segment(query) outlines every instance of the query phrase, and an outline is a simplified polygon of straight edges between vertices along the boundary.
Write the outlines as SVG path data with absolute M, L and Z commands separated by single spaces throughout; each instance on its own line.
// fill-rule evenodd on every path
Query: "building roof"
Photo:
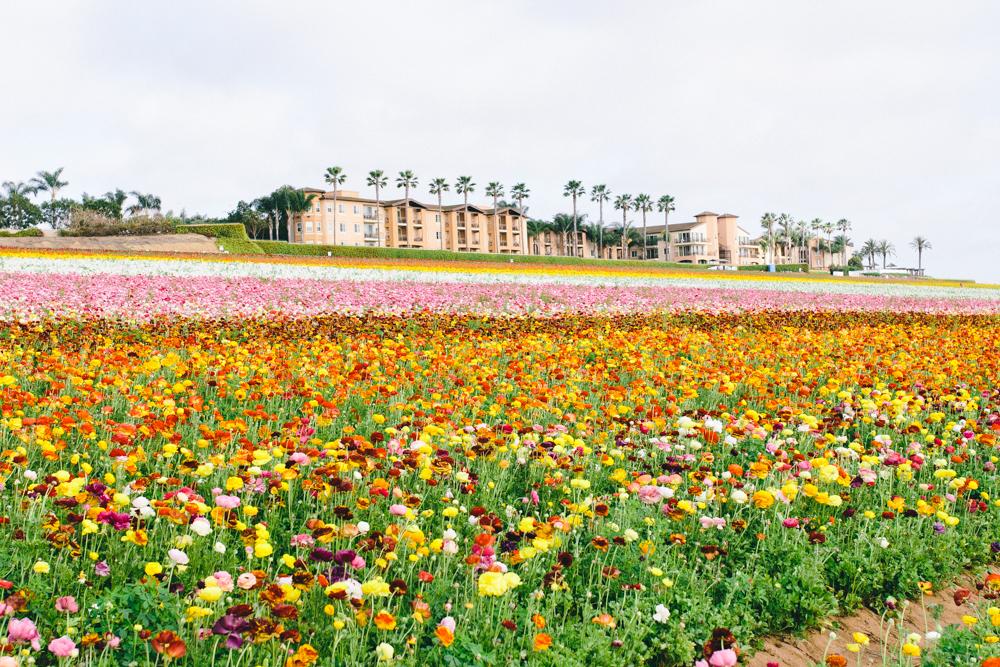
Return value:
M 706 216 L 719 216 L 716 213 L 708 211 L 702 211 L 704 212 L 695 215 L 696 218 Z
M 408 200 L 411 209 L 412 208 L 430 209 L 431 207 L 411 198 L 409 199 L 402 198 L 394 200 L 386 200 L 382 202 L 383 205 L 388 206 L 404 206 Z
M 720 218 L 738 218 L 739 216 L 732 214 L 728 213 L 724 213 L 724 214 L 717 216 Z
M 445 211 L 464 211 L 466 205 L 462 204 L 452 204 L 450 205 L 446 205 L 441 208 Z M 474 204 L 468 204 L 468 211 L 483 214 L 487 214 L 487 209 L 478 206 Z
M 512 214 L 515 216 L 524 217 L 522 212 L 515 207 L 500 207 L 496 212 L 498 215 L 508 213 Z M 486 209 L 485 213 L 489 215 L 494 215 L 494 209 L 490 208 L 491 209 Z

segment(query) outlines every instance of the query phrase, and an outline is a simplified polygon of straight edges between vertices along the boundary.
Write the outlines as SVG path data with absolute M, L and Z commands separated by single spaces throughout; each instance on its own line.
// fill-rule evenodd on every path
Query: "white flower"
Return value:
M 177 565 L 187 565 L 189 561 L 189 557 L 182 551 L 178 549 L 170 549 L 168 552 L 168 556 L 173 563 Z
M 670 617 L 670 611 L 666 606 L 662 604 L 658 604 L 655 609 L 655 613 L 653 614 L 653 618 L 656 622 L 661 623 L 666 623 Z
M 878 543 L 880 547 L 884 549 L 888 548 L 890 544 L 888 540 L 884 537 L 883 537 L 881 538 L 880 538 Z
M 210 522 L 205 517 L 199 517 L 194 519 L 190 525 L 191 531 L 198 535 L 203 537 L 206 536 L 212 532 L 212 528 Z
M 217 540 L 213 548 L 215 552 L 222 554 L 226 553 L 227 548 L 225 544 Z
M 357 524 L 357 528 L 360 534 L 367 533 L 370 529 L 370 524 L 365 521 L 359 521 Z

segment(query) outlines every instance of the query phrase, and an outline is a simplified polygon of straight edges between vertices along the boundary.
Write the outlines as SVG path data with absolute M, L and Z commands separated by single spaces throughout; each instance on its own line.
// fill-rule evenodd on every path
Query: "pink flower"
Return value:
M 238 497 L 230 495 L 218 495 L 215 499 L 216 505 L 225 509 L 233 509 L 239 506 L 242 503 Z
M 2 656 L 0 659 L 0 667 L 18 667 L 18 662 L 16 658 L 8 656 Z
M 185 552 L 175 548 L 168 551 L 168 557 L 177 565 L 187 565 L 189 562 L 189 558 Z
M 15 644 L 19 643 L 30 642 L 35 651 L 40 649 L 40 636 L 36 626 L 31 619 L 24 618 L 24 619 L 13 618 L 9 621 L 8 628 L 8 641 Z
M 798 528 L 799 524 L 798 518 L 790 517 L 782 520 L 782 525 L 787 528 Z
M 291 461 L 297 464 L 304 465 L 310 463 L 311 460 L 308 455 L 301 452 L 295 452 L 289 457 Z
M 735 652 L 731 649 L 725 649 L 714 652 L 709 659 L 709 665 L 712 667 L 733 667 L 738 663 L 738 658 Z
M 391 515 L 398 516 L 405 516 L 407 509 L 405 505 L 399 504 L 394 504 L 389 507 L 389 511 Z
M 357 554 L 350 564 L 352 568 L 358 570 L 362 569 L 366 566 L 366 562 L 364 558 Z
M 252 589 L 257 583 L 257 579 L 255 575 L 248 572 L 240 575 L 237 579 L 237 586 L 242 589 L 247 590 Z
M 231 592 L 234 588 L 234 582 L 231 574 L 226 571 L 217 571 L 213 575 L 216 581 L 216 585 L 225 592 Z
M 439 627 L 440 626 L 447 628 L 450 632 L 454 634 L 456 627 L 456 623 L 453 617 L 449 616 L 445 616 L 439 623 Z
M 51 641 L 48 645 L 48 650 L 60 658 L 64 658 L 73 656 L 77 654 L 77 648 L 75 643 L 67 636 L 64 635 Z
M 56 610 L 62 613 L 76 613 L 79 609 L 77 602 L 73 596 L 63 596 L 58 598 L 57 599 L 55 605 Z
M 296 546 L 311 547 L 315 543 L 315 539 L 311 535 L 307 534 L 297 534 L 292 537 L 290 541 L 291 546 Z

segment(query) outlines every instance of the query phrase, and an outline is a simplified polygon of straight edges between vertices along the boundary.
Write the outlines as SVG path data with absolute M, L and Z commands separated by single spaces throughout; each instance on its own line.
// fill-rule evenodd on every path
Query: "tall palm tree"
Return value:
M 918 269 L 922 269 L 922 254 L 924 251 L 932 249 L 932 246 L 928 239 L 919 235 L 912 240 L 910 244 L 918 253 Z
M 494 252 L 499 252 L 498 223 L 498 199 L 504 195 L 504 186 L 500 183 L 495 181 L 488 183 L 485 189 L 485 194 L 493 198 L 493 215 L 494 219 L 493 230 L 496 233 L 487 235 L 492 238 L 495 248 Z
M 835 223 L 836 229 L 841 232 L 841 235 L 846 235 L 851 228 L 851 223 L 849 220 L 842 218 Z M 845 267 L 847 264 L 847 259 L 846 255 L 847 251 L 847 242 L 841 247 L 842 257 L 842 263 Z
M 832 235 L 836 225 L 831 221 L 824 222 L 822 231 L 826 235 L 827 245 L 827 249 L 830 253 L 830 264 L 833 265 L 832 240 Z
M 158 196 L 151 194 L 145 194 L 135 191 L 128 193 L 135 199 L 135 203 L 128 207 L 127 212 L 131 215 L 136 215 L 140 213 L 148 215 L 150 211 L 159 211 L 161 207 L 161 200 Z
M 36 177 L 30 180 L 35 192 L 41 192 L 46 191 L 50 193 L 50 199 L 53 204 L 55 202 L 59 190 L 68 185 L 68 182 L 59 180 L 64 169 L 65 168 L 61 167 L 51 172 L 43 171 L 39 171 Z
M 278 207 L 273 193 L 258 198 L 254 202 L 254 207 L 259 213 L 265 217 L 268 222 L 268 240 L 274 240 L 277 224 Z
M 404 189 L 404 222 L 406 225 L 409 234 L 410 204 L 410 199 L 409 195 L 410 189 L 418 187 L 418 180 L 414 173 L 410 170 L 399 171 L 396 181 L 396 187 Z
M 530 219 L 526 223 L 526 232 L 528 239 L 534 239 L 551 230 L 550 223 L 542 220 Z M 543 254 L 540 248 L 539 250 L 539 254 Z
M 783 259 L 788 260 L 790 253 L 790 248 L 791 232 L 794 222 L 793 217 L 786 213 L 781 213 L 777 219 L 777 225 L 779 229 L 779 236 L 783 250 Z M 782 263 L 788 263 L 783 261 Z
M 438 215 L 440 230 L 440 249 L 444 250 L 444 242 L 445 230 L 442 203 L 442 196 L 444 192 L 448 191 L 450 187 L 446 180 L 440 177 L 431 180 L 429 191 L 432 195 L 437 195 L 438 207 Z
M 775 237 L 774 230 L 777 220 L 777 216 L 773 213 L 768 212 L 763 215 L 761 219 L 761 226 L 767 233 L 767 249 L 769 257 L 768 262 L 768 266 L 775 263 L 774 259 Z
M 603 207 L 604 203 L 610 199 L 611 193 L 610 189 L 604 184 L 599 184 L 592 187 L 591 192 L 591 201 L 598 203 L 599 209 L 599 219 L 598 223 L 600 230 L 597 242 L 598 246 L 598 254 L 599 258 L 603 259 L 604 240 L 604 230 Z
M 476 185 L 473 181 L 471 176 L 460 176 L 456 178 L 455 192 L 463 195 L 463 218 L 470 236 L 472 232 L 471 227 L 468 217 L 468 202 L 469 194 L 474 192 Z
M 646 194 L 637 194 L 633 202 L 633 209 L 641 213 L 642 217 L 642 260 L 648 259 L 647 254 L 647 236 L 646 227 L 647 213 L 654 209 L 654 203 L 650 196 Z
M 347 177 L 342 168 L 338 166 L 327 167 L 324 176 L 324 182 L 331 186 L 333 194 L 333 244 L 336 245 L 336 236 L 338 228 L 337 219 L 338 204 L 337 199 L 339 186 L 345 182 Z
M 817 251 L 822 241 L 820 235 L 824 229 L 825 224 L 823 220 L 819 218 L 814 218 L 810 223 L 811 235 L 811 239 L 815 239 L 817 242 Z M 811 252 L 811 248 L 809 253 L 810 257 L 810 269 L 812 259 Z
M 380 200 L 381 189 L 387 186 L 387 179 L 382 170 L 373 170 L 369 172 L 367 179 L 367 185 L 375 188 L 376 200 L 376 207 L 375 211 L 376 221 L 376 226 L 377 246 L 381 248 L 381 231 L 382 225 L 380 218 L 382 213 L 381 206 L 381 198 Z
M 568 254 L 567 244 L 569 236 L 578 221 L 571 214 L 563 213 L 559 213 L 554 215 L 550 225 L 551 230 L 555 233 L 559 243 L 559 254 L 564 255 Z
M 576 258 L 579 240 L 576 222 L 577 216 L 577 201 L 578 197 L 585 196 L 586 191 L 580 180 L 571 180 L 564 186 L 563 195 L 572 198 L 572 213 L 574 222 L 573 231 L 572 255 Z
M 885 270 L 888 256 L 895 256 L 895 249 L 893 244 L 886 240 L 880 240 L 877 245 L 877 251 L 882 257 L 882 268 Z
M 627 214 L 631 207 L 632 203 L 632 196 L 628 194 L 622 194 L 615 198 L 614 205 L 615 208 L 622 211 L 621 239 L 622 245 L 622 258 L 627 260 L 628 219 L 627 221 Z
M 801 260 L 802 250 L 805 249 L 806 259 L 806 271 L 811 267 L 811 263 L 809 253 L 809 244 L 811 240 L 810 233 L 810 225 L 804 221 L 800 220 L 797 224 L 797 236 L 799 243 L 799 263 Z
M 662 195 L 657 201 L 657 205 L 658 211 L 664 213 L 664 236 L 666 247 L 665 261 L 669 261 L 670 257 L 670 241 L 671 239 L 669 229 L 669 213 L 675 209 L 675 198 L 669 195 Z
M 115 217 L 120 220 L 122 217 L 123 205 L 127 198 L 127 193 L 119 188 L 114 191 L 106 192 L 103 198 L 109 203 L 115 212 Z
M 293 215 L 302 214 L 311 209 L 315 198 L 314 194 L 306 194 L 304 191 L 292 188 L 286 186 L 283 190 L 282 197 L 282 201 L 286 214 L 288 222 L 288 241 L 291 242 L 293 237 L 291 228 Z
M 861 257 L 868 259 L 868 264 L 869 268 L 875 268 L 875 256 L 878 252 L 877 248 L 878 244 L 876 240 L 869 238 L 861 247 L 858 252 Z
M 518 210 L 523 219 L 526 213 L 526 210 L 523 203 L 525 199 L 528 199 L 530 195 L 530 190 L 523 181 L 522 183 L 516 183 L 510 190 L 510 196 L 517 204 Z M 522 252 L 526 252 L 526 246 L 522 248 Z M 522 240 L 522 244 L 526 244 L 526 240 Z

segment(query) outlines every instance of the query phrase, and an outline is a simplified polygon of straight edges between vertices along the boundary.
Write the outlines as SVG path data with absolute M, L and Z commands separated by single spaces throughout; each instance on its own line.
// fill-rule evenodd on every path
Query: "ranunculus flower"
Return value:
M 49 642 L 47 649 L 58 657 L 63 658 L 71 657 L 77 655 L 77 648 L 75 642 L 67 636 L 63 635 Z
M 14 644 L 29 642 L 35 650 L 40 650 L 40 635 L 34 622 L 30 619 L 26 618 L 21 619 L 13 618 L 9 621 L 7 629 L 8 633 L 8 641 Z
M 77 602 L 73 596 L 64 596 L 57 598 L 55 604 L 55 609 L 61 613 L 76 613 L 79 609 Z

